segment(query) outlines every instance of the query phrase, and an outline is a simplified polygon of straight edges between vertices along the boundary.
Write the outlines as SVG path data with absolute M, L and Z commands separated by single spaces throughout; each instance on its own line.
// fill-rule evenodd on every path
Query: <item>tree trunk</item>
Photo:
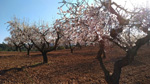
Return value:
M 30 54 L 30 49 L 27 49 L 27 56 L 31 55 Z
M 114 70 L 112 76 L 111 74 L 112 80 L 112 82 L 111 80 L 112 84 L 119 84 L 119 81 L 121 73 L 121 68 L 122 68 L 130 64 L 131 64 L 134 59 L 135 54 L 136 56 L 137 50 L 135 49 L 131 49 L 133 50 L 129 50 L 126 55 L 126 57 L 122 58 L 124 59 L 119 60 L 116 62 L 115 62 L 114 66 Z
M 65 44 L 65 49 L 68 49 L 68 45 Z
M 43 63 L 48 63 L 47 52 L 42 52 L 43 58 Z
M 82 47 L 79 42 L 77 42 L 76 47 L 80 47 L 78 48 L 82 49 Z
M 73 48 L 70 42 L 69 41 L 70 52 L 73 53 Z
M 114 65 L 114 66 L 113 74 L 110 74 L 110 73 L 106 68 L 103 62 L 102 54 L 103 55 L 105 56 L 104 48 L 103 41 L 100 41 L 100 49 L 99 49 L 97 57 L 100 63 L 100 65 L 105 75 L 105 80 L 106 80 L 108 84 L 119 84 L 119 81 L 121 73 L 121 69 L 126 66 L 130 64 L 134 59 L 134 55 L 135 57 L 137 53 L 137 50 L 140 48 L 138 47 L 134 47 L 130 49 L 126 52 L 126 56 L 120 60 L 116 61 Z
M 30 50 L 32 49 L 33 45 L 28 43 L 28 46 L 25 44 L 22 45 L 26 48 L 27 54 L 28 57 L 30 54 Z
M 18 47 L 16 46 L 15 50 L 18 51 Z
M 21 47 L 19 47 L 19 52 L 22 52 Z
M 112 76 L 110 73 L 109 75 L 109 71 L 108 71 L 103 63 L 102 57 L 100 55 L 103 55 L 101 54 L 102 52 L 103 51 L 99 51 L 98 54 L 98 59 L 100 63 L 100 65 L 102 69 L 104 72 L 105 76 L 105 80 L 106 80 L 108 84 L 119 84 L 119 81 L 121 73 L 121 69 L 126 66 L 130 64 L 134 59 L 135 54 L 136 56 L 137 51 L 136 47 L 134 50 L 134 48 L 132 49 L 127 52 L 125 57 L 120 60 L 116 61 L 114 65 L 114 68 Z
M 87 44 L 86 41 L 84 45 L 86 48 Z
M 70 52 L 73 53 L 73 49 L 71 47 Z

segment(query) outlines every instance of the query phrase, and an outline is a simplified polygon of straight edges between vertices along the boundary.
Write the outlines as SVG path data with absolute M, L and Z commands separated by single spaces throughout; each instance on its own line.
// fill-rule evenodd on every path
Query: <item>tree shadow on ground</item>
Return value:
M 5 58 L 14 57 L 16 55 L 10 55 L 6 56 L 0 56 L 0 58 Z
M 20 68 L 12 68 L 4 70 L 0 70 L 0 75 L 3 75 L 9 71 L 21 71 L 26 68 L 31 68 L 43 65 L 45 63 L 38 63 L 33 65 L 27 66 L 23 66 Z
M 53 57 L 57 57 L 70 55 L 70 53 L 47 53 L 47 56 Z M 29 56 L 34 58 L 35 57 L 42 57 L 42 54 L 33 54 L 35 55 L 31 55 Z M 26 57 L 27 57 L 27 56 L 26 55 Z
M 52 53 L 48 53 L 47 56 L 55 58 L 63 56 L 68 56 L 72 54 L 73 53 L 54 53 L 56 54 Z
M 41 54 L 33 54 L 35 55 L 30 55 L 30 57 L 39 57 L 43 55 Z

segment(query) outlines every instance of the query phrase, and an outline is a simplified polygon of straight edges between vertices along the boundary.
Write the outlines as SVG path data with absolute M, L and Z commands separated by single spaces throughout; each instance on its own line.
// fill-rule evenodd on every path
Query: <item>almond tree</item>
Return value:
M 31 36 L 32 32 L 30 32 L 29 25 L 25 24 L 25 21 L 22 22 L 22 24 L 19 20 L 19 18 L 18 20 L 15 16 L 14 19 L 6 23 L 8 23 L 10 27 L 9 29 L 11 36 L 11 38 L 6 38 L 6 41 L 9 41 L 8 44 L 11 42 L 16 46 L 19 46 L 19 48 L 23 46 L 25 47 L 27 51 L 27 55 L 29 56 L 29 53 L 31 49 L 33 46 L 33 45 L 30 40 L 29 37 Z
M 73 42 L 73 39 L 72 34 L 74 34 L 74 32 L 72 31 L 68 31 L 68 30 L 70 27 L 69 21 L 68 20 L 58 19 L 57 19 L 55 23 L 55 25 L 57 25 L 61 26 L 62 31 L 61 29 L 62 34 L 62 38 L 60 39 L 61 41 L 60 40 L 61 44 L 66 45 L 68 45 L 70 49 L 70 51 L 72 54 L 75 47 L 74 44 L 75 46 L 75 42 Z M 64 16 L 65 18 L 65 15 Z
M 34 46 L 42 53 L 43 57 L 43 63 L 48 63 L 47 53 L 51 51 L 56 50 L 57 46 L 58 46 L 58 42 L 61 37 L 61 32 L 59 27 L 57 27 L 59 26 L 54 24 L 54 27 L 50 27 L 47 25 L 41 24 L 43 25 L 37 26 L 35 25 L 31 26 L 32 31 L 31 29 L 32 33 L 33 32 L 31 37 L 30 39 Z
M 8 44 L 11 44 L 16 47 L 16 51 L 18 51 L 19 48 L 19 51 L 21 51 L 22 43 L 21 38 L 21 34 L 22 36 L 21 31 L 20 33 L 18 29 L 17 28 L 21 25 L 19 24 L 18 24 L 17 20 L 18 22 L 17 18 L 14 17 L 14 21 L 10 21 L 8 22 L 9 26 L 8 32 L 9 30 L 10 32 L 11 37 L 8 37 L 4 40 L 8 42 Z
M 31 29 L 27 23 L 26 25 L 24 21 L 22 24 L 22 29 L 18 29 L 20 30 L 21 33 L 22 31 L 22 37 L 21 35 L 22 39 L 21 37 L 22 41 L 22 45 L 26 48 L 28 57 L 30 54 L 30 52 L 33 46 L 33 44 L 30 39 L 32 34 L 32 33 Z
M 70 28 L 71 24 L 70 25 L 69 20 L 66 19 L 67 20 L 61 19 L 57 19 L 55 23 L 55 25 L 59 25 L 60 29 L 61 27 L 61 32 L 62 38 L 60 40 L 60 44 L 66 46 L 68 45 L 70 49 L 70 51 L 72 54 L 74 49 L 77 45 L 76 46 L 76 42 L 72 41 L 74 40 L 74 37 L 71 36 L 75 34 L 73 33 L 75 32 L 67 30 Z M 66 16 L 64 15 L 63 15 L 65 19 Z M 79 44 L 78 43 L 78 45 L 79 45 Z
M 22 45 L 20 42 L 17 42 L 16 38 L 12 37 L 7 37 L 3 40 L 5 40 L 5 42 L 8 42 L 6 43 L 12 47 L 16 47 L 15 48 L 16 51 L 20 51 L 21 53 L 21 49 Z
M 62 19 L 67 20 L 68 20 L 70 24 L 73 24 L 66 30 L 68 31 L 72 31 L 75 33 L 71 36 L 75 39 L 73 40 L 76 41 L 81 42 L 82 40 L 81 36 L 84 36 L 89 37 L 88 41 L 95 42 L 99 42 L 100 44 L 100 49 L 98 52 L 98 56 L 97 56 L 100 63 L 100 65 L 105 75 L 105 80 L 106 80 L 108 84 L 119 84 L 119 82 L 121 71 L 122 68 L 128 65 L 133 61 L 135 56 L 136 56 L 139 49 L 139 48 L 150 40 L 150 32 L 148 31 L 150 19 L 150 13 L 149 9 L 142 8 L 136 9 L 131 12 L 122 7 L 116 3 L 109 0 L 102 1 L 100 0 L 93 0 L 96 2 L 95 5 L 90 5 L 84 0 L 80 1 L 78 0 L 74 3 L 64 0 L 60 3 L 64 4 L 59 8 L 61 12 L 62 13 L 68 16 Z M 126 52 L 126 55 L 120 60 L 116 61 L 114 65 L 114 69 L 112 74 L 108 71 L 103 62 L 101 55 L 106 53 L 102 51 L 104 51 L 105 39 L 106 39 L 114 43 Z M 64 9 L 61 7 L 65 6 L 69 9 L 65 10 L 61 10 Z M 116 9 L 120 9 L 120 11 L 115 10 L 113 7 L 116 7 Z M 87 34 L 82 32 L 88 32 L 88 36 Z

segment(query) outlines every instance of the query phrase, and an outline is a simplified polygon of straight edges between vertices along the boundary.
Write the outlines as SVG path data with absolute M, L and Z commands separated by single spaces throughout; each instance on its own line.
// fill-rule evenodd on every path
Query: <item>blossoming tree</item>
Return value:
M 95 4 L 90 6 L 86 0 L 76 0 L 76 2 L 71 2 L 64 0 L 61 2 L 63 6 L 60 6 L 60 15 L 66 15 L 62 19 L 66 21 L 66 23 L 67 27 L 62 27 L 67 30 L 66 31 L 66 32 L 73 31 L 73 33 L 71 36 L 74 40 L 76 42 L 82 42 L 83 40 L 83 36 L 87 38 L 89 42 L 99 42 L 100 46 L 97 57 L 100 63 L 100 65 L 105 75 L 105 80 L 106 80 L 108 84 L 119 84 L 120 75 L 121 73 L 121 69 L 125 66 L 129 65 L 133 61 L 135 56 L 136 56 L 139 49 L 139 48 L 150 40 L 150 32 L 148 31 L 150 19 L 149 14 L 150 14 L 149 9 L 141 8 L 131 11 L 131 12 L 122 7 L 116 3 L 111 1 L 112 0 L 103 0 L 105 1 L 98 0 L 94 0 Z M 105 40 L 106 39 L 112 42 L 118 46 L 126 52 L 126 54 L 123 58 L 119 60 L 114 63 L 114 69 L 112 74 L 108 71 L 103 62 L 102 54 L 105 54 L 104 50 Z M 116 10 L 115 9 L 120 9 L 120 11 Z
M 58 45 L 58 42 L 61 37 L 61 33 L 59 25 L 55 25 L 55 23 L 53 27 L 49 27 L 48 24 L 46 25 L 43 23 L 39 25 L 37 25 L 35 24 L 30 26 L 26 23 L 24 21 L 21 23 L 22 22 L 18 20 L 20 19 L 14 18 L 14 20 L 8 22 L 10 26 L 9 31 L 11 32 L 11 36 L 15 36 L 15 38 L 13 39 L 19 40 L 20 43 L 24 45 L 24 47 L 28 49 L 28 54 L 31 49 L 33 45 L 42 53 L 43 59 L 43 63 L 47 63 L 48 62 L 47 53 L 51 51 L 55 50 Z

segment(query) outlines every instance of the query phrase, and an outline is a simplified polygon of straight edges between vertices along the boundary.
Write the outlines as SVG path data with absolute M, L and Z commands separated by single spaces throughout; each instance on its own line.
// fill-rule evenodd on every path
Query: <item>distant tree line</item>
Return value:
M 10 46 L 7 44 L 3 42 L 4 43 L 0 43 L 0 51 L 16 51 L 20 51 L 15 49 L 17 48 L 14 46 Z M 57 46 L 57 50 L 68 49 L 69 49 L 67 46 L 67 48 L 63 46 L 59 46 L 58 48 Z M 21 46 L 20 49 L 21 51 L 19 52 L 23 51 L 27 51 L 25 47 Z M 34 47 L 30 50 L 33 51 L 39 51 Z
M 15 47 L 16 46 L 11 46 L 3 42 L 3 43 L 0 44 L 0 51 L 17 51 Z M 26 49 L 22 46 L 21 48 L 20 46 L 20 51 L 26 51 Z M 31 51 L 37 51 L 34 47 Z
M 1 43 L 0 46 L 0 51 L 14 51 L 16 50 L 12 47 L 11 47 L 4 43 Z

